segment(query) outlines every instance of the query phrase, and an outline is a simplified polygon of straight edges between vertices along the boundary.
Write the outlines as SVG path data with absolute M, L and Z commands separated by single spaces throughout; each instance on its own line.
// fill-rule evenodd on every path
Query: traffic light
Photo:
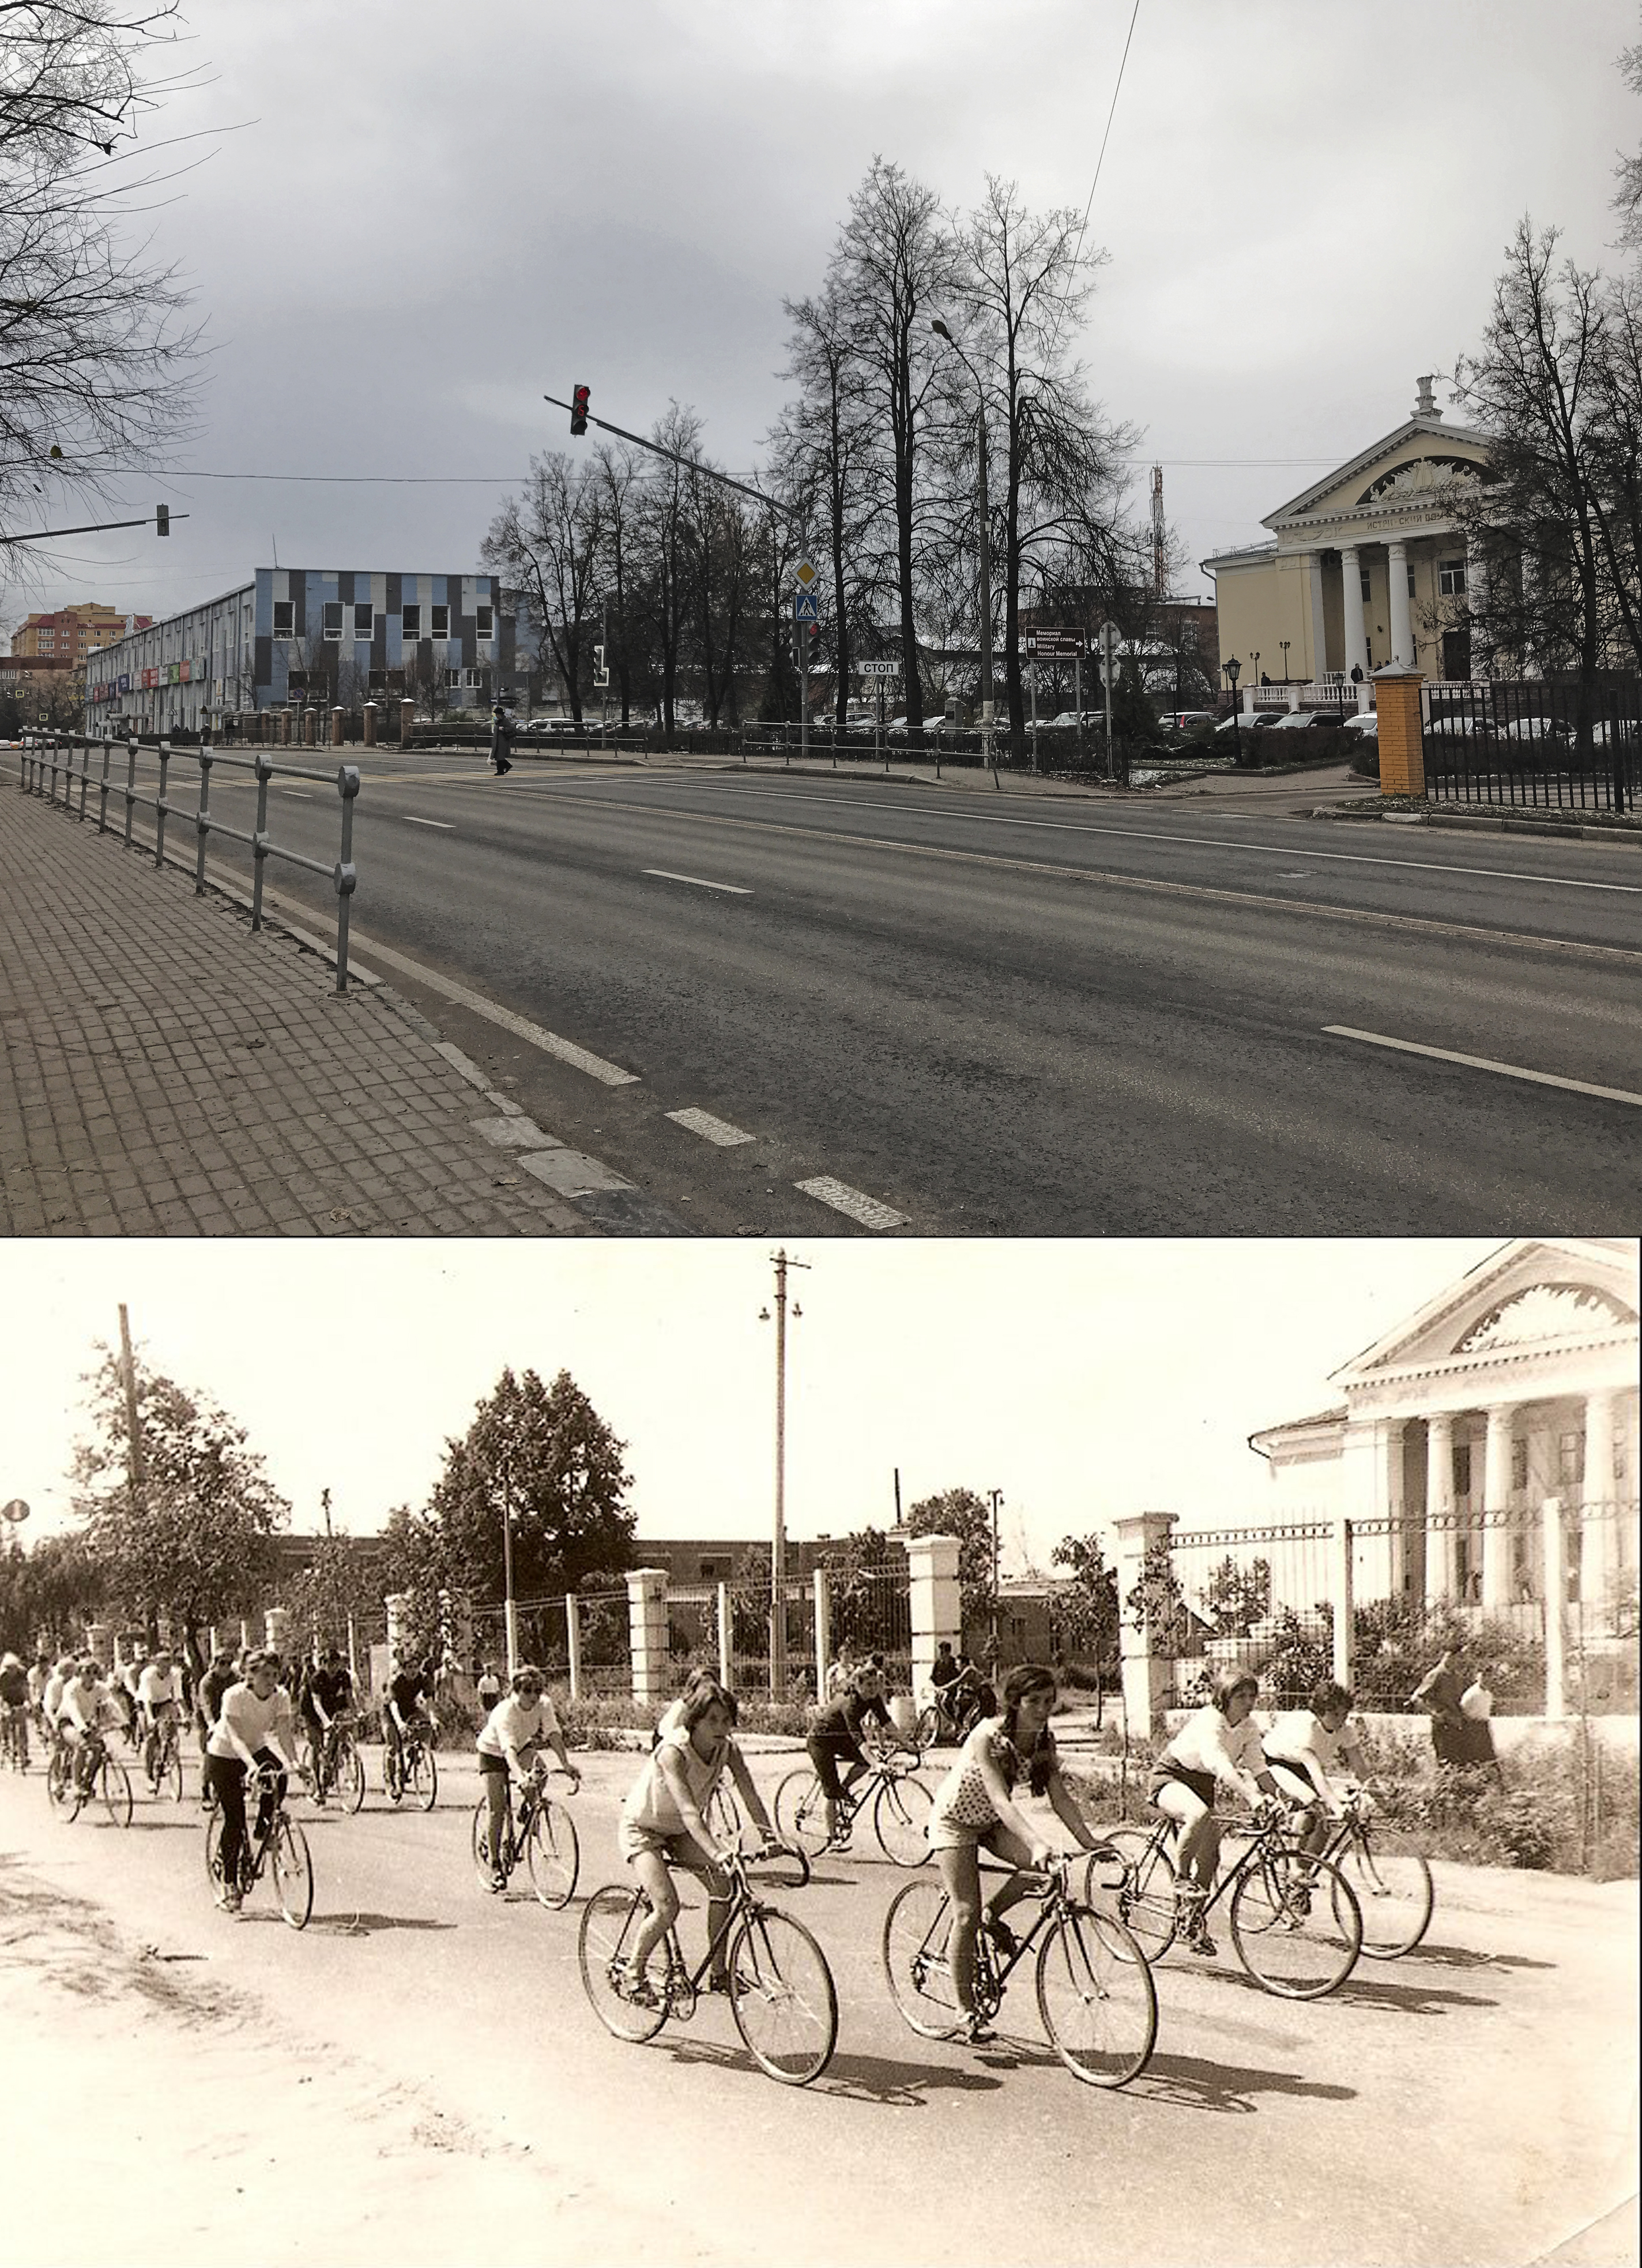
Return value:
M 156 530 L 158 536 L 168 537 L 170 531 L 170 518 L 169 508 L 162 504 L 156 507 Z
M 586 385 L 575 385 L 572 389 L 572 405 L 571 424 L 571 435 L 584 435 L 587 429 L 587 414 L 591 392 Z

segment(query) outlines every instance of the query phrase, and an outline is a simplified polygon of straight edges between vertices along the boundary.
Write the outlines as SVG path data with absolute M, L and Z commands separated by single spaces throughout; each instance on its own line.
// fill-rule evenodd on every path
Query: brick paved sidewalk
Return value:
M 277 928 L 252 934 L 247 914 L 215 893 L 196 898 L 191 880 L 82 823 L 0 779 L 0 1233 L 14 1235 L 217 1234 L 581 1234 L 598 1223 L 522 1166 L 520 1146 L 499 1150 L 476 1124 L 518 1106 L 475 1089 L 430 1024 L 386 987 L 354 986 L 339 997 L 331 963 Z M 542 1134 L 538 1160 L 575 1156 Z

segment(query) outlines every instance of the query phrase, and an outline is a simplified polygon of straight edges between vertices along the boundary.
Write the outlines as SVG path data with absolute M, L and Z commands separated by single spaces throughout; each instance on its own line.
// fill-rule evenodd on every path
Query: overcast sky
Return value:
M 80 1383 L 99 1341 L 118 1346 L 120 1302 L 127 1303 L 140 1365 L 210 1395 L 246 1428 L 303 1531 L 320 1528 L 319 1491 L 331 1487 L 335 1517 L 354 1533 L 376 1529 L 398 1502 L 419 1506 L 504 1366 L 571 1373 L 628 1448 L 641 1535 L 767 1537 L 773 1513 L 775 1359 L 771 1255 L 753 1242 L 102 1242 L 10 1244 L 0 1331 L 0 1497 L 30 1503 L 26 1540 L 67 1526 L 66 1465 L 85 1423 Z M 1249 1432 L 1330 1405 L 1329 1374 L 1499 1247 L 1494 1240 L 839 1242 L 798 1245 L 788 1336 L 788 1530 L 799 1538 L 893 1522 L 897 1467 L 905 1506 L 951 1485 L 1003 1491 L 1004 1563 L 1012 1571 L 1130 1510 L 1172 1508 L 1188 1527 L 1269 1510 L 1267 1467 L 1246 1445 Z
M 173 154 L 199 163 L 144 224 L 194 287 L 211 349 L 197 432 L 177 463 L 230 474 L 435 476 L 460 486 L 328 486 L 264 480 L 134 480 L 125 501 L 189 512 L 171 536 L 76 538 L 42 582 L 4 593 L 4 617 L 79 598 L 162 615 L 244 582 L 260 563 L 469 571 L 497 502 L 536 449 L 570 446 L 565 417 L 540 399 L 587 382 L 595 413 L 643 431 L 674 396 L 705 416 L 707 446 L 734 471 L 752 469 L 783 398 L 784 298 L 815 289 L 849 198 L 876 152 L 896 160 L 957 207 L 973 205 L 988 172 L 1015 180 L 1035 207 L 1086 203 L 1135 0 L 526 0 L 455 11 L 430 0 L 183 0 L 202 87 L 170 103 L 154 131 L 210 135 Z M 1609 259 L 1615 154 L 1642 142 L 1642 112 L 1614 63 L 1641 33 L 1634 0 L 1141 0 L 1087 239 L 1109 252 L 1081 347 L 1100 398 L 1145 431 L 1135 498 L 1163 460 L 1167 508 L 1192 556 L 1257 536 L 1259 518 L 1408 415 L 1417 373 L 1447 369 L 1476 341 L 1504 245 L 1521 213 L 1559 225 L 1581 262 Z

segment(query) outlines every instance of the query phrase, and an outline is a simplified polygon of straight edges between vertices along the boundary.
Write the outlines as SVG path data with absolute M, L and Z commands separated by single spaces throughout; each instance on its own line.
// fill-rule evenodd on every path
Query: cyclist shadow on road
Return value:
M 456 1929 L 456 1923 L 431 1918 L 404 1917 L 372 1912 L 349 1911 L 332 1914 L 314 1913 L 310 1926 L 318 1932 L 345 1935 L 367 1935 L 387 1931 L 442 1932 Z
M 936 2092 L 991 2093 L 1001 2088 L 1002 2080 L 979 2069 L 909 2062 L 903 2058 L 877 2058 L 858 2054 L 835 2054 L 821 2074 L 803 2089 L 808 2095 L 909 2108 L 920 2108 Z M 753 2068 L 750 2057 L 739 2042 L 723 2045 L 703 2039 L 670 2038 L 659 2043 L 677 2063 L 727 2070 Z
M 1359 2008 L 1392 2010 L 1414 2014 L 1437 2014 L 1454 2009 L 1471 2010 L 1498 2007 L 1494 1996 L 1457 1990 L 1437 1984 L 1426 1984 L 1401 1966 L 1395 1979 L 1368 1974 L 1360 1967 L 1339 1987 L 1337 1998 L 1343 2002 Z
M 1226 2062 L 1156 2052 L 1143 2072 L 1123 2090 L 1125 2095 L 1220 2114 L 1253 2115 L 1259 2108 L 1258 2097 L 1270 2095 L 1331 2102 L 1356 2101 L 1359 2090 L 1344 2086 L 1307 2080 L 1287 2070 L 1235 2066 Z
M 1464 1946 L 1435 1944 L 1423 1940 L 1408 1960 L 1459 1970 L 1475 1970 L 1553 1971 L 1559 1964 L 1510 1952 L 1491 1953 Z

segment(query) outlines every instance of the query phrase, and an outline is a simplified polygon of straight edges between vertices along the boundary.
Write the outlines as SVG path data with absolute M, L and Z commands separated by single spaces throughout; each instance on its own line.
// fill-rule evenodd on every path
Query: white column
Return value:
M 1329 1600 L 1333 1614 L 1332 1643 L 1332 1675 L 1336 1682 L 1349 1689 L 1352 1681 L 1354 1626 L 1353 1558 L 1351 1521 L 1344 1513 L 1334 1514 L 1329 1543 Z
M 733 1624 L 729 1585 L 720 1580 L 717 1587 L 717 1635 L 719 1682 L 728 1690 L 732 1686 L 733 1649 Z
M 825 1567 L 818 1566 L 812 1571 L 813 1616 L 816 1672 L 816 1697 L 819 1701 L 825 1695 L 827 1667 L 831 1658 L 830 1607 L 828 1579 Z
M 632 1692 L 635 1701 L 652 1704 L 666 1698 L 668 1686 L 667 1576 L 665 1568 L 643 1568 L 629 1571 L 626 1576 L 629 1602 Z
M 1455 1594 L 1455 1532 L 1446 1518 L 1453 1512 L 1453 1413 L 1432 1413 L 1427 1419 L 1426 1506 L 1426 1600 L 1448 1601 Z
M 1362 671 L 1363 676 L 1359 681 L 1359 704 L 1368 671 L 1368 652 L 1361 587 L 1361 569 L 1357 548 L 1342 548 L 1341 554 L 1344 640 L 1344 666 L 1348 675 L 1354 666 Z
M 1410 668 L 1416 661 L 1408 582 L 1407 547 L 1403 541 L 1395 540 L 1388 542 L 1389 611 L 1394 661 Z
M 1590 1394 L 1587 1398 L 1584 1436 L 1583 1517 L 1580 1523 L 1579 1597 L 1588 1628 L 1595 1626 L 1591 1617 L 1603 1616 L 1617 1567 L 1617 1496 L 1613 1471 L 1617 1395 L 1612 1389 Z
M 570 1697 L 574 1701 L 580 1699 L 582 1675 L 581 1651 L 581 1628 L 578 1599 L 573 1594 L 566 1594 L 564 1601 L 566 1624 L 567 1653 Z
M 959 1576 L 959 1540 L 951 1536 L 921 1535 L 908 1539 L 912 1690 L 916 1695 L 929 1681 L 939 1641 L 944 1638 L 956 1649 L 961 1645 L 961 1600 Z
M 1160 1724 L 1169 1678 L 1169 1658 L 1153 1650 L 1152 1633 L 1147 1627 L 1135 1628 L 1134 1619 L 1123 1604 L 1143 1580 L 1148 1550 L 1166 1542 L 1177 1516 L 1168 1512 L 1150 1512 L 1116 1519 L 1116 1568 L 1120 1611 L 1120 1658 L 1125 1713 L 1132 1729 L 1148 1734 Z
M 264 1620 L 265 1628 L 264 1641 L 266 1646 L 283 1653 L 287 1642 L 290 1616 L 289 1610 L 282 1607 L 270 1607 L 265 1610 Z
M 1487 1409 L 1483 1508 L 1486 1513 L 1506 1513 L 1510 1507 L 1511 1453 L 1514 1410 L 1512 1404 L 1493 1404 Z M 1511 1603 L 1512 1530 L 1509 1526 L 1493 1526 L 1479 1530 L 1483 1546 L 1482 1604 L 1489 1611 L 1503 1610 Z
M 1543 1504 L 1543 1528 L 1545 1654 L 1545 1714 L 1548 1719 L 1561 1720 L 1566 1714 L 1565 1628 L 1566 1616 L 1565 1547 L 1562 1504 L 1554 1497 Z
M 387 1649 L 390 1676 L 396 1668 L 408 1640 L 407 1624 L 409 1603 L 409 1596 L 404 1594 L 393 1594 L 385 1597 Z
M 1320 550 L 1307 554 L 1307 566 L 1309 607 L 1309 632 L 1311 645 L 1311 678 L 1314 682 L 1322 681 L 1326 666 L 1326 636 L 1323 601 L 1322 559 Z

